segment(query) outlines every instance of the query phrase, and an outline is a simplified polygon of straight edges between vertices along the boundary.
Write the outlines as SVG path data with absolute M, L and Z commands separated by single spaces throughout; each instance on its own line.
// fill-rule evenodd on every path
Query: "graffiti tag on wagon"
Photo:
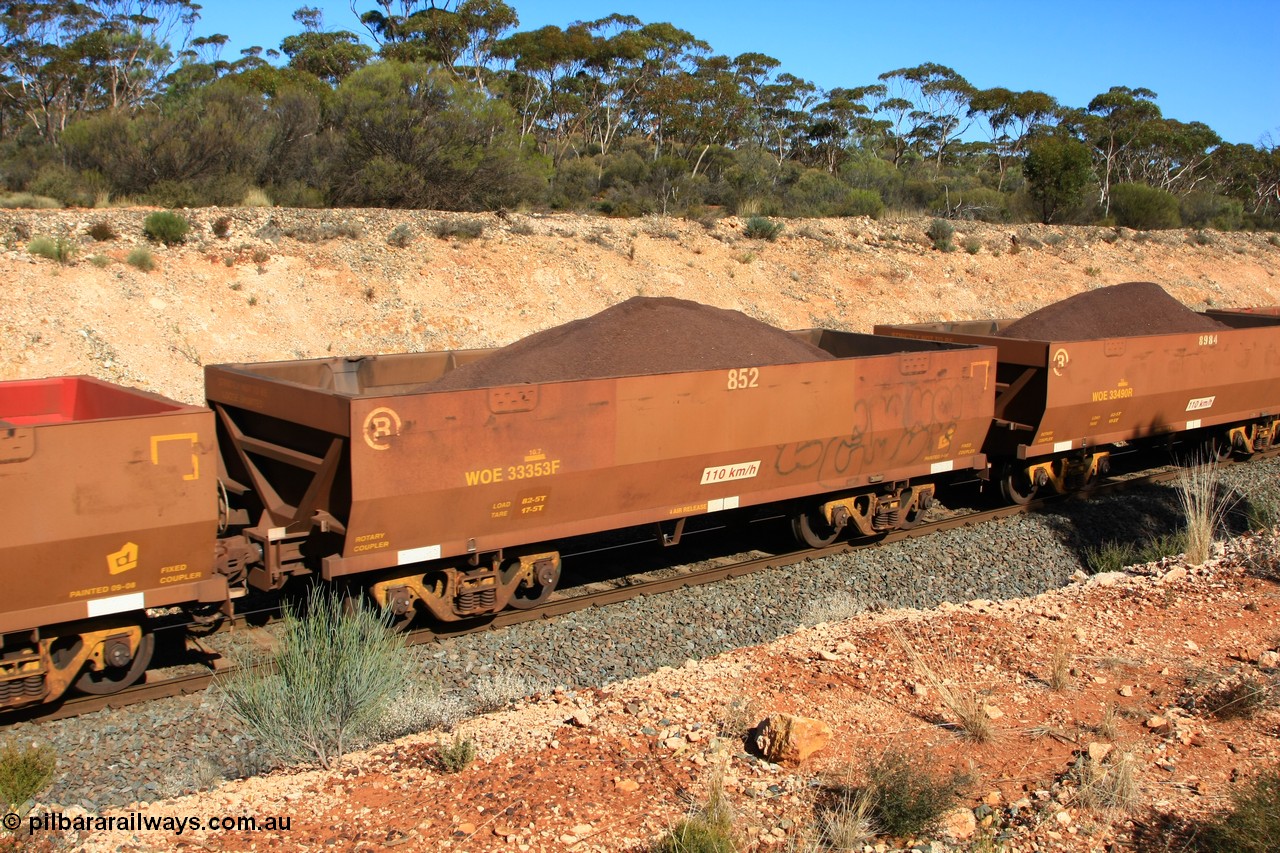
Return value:
M 828 439 L 815 439 L 779 446 L 774 465 L 775 473 L 783 477 L 805 472 L 821 482 L 845 477 L 875 466 L 894 463 L 902 465 L 925 460 L 939 449 L 949 448 L 958 426 L 955 395 L 952 391 L 914 388 L 898 393 L 890 393 L 876 400 L 859 399 L 854 404 L 848 433 Z

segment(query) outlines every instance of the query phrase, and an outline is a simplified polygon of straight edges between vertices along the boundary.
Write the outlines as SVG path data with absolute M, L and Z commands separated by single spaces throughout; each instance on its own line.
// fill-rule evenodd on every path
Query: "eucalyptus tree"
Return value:
M 811 115 L 810 111 L 818 101 L 818 89 L 813 83 L 788 73 L 780 73 L 771 81 L 759 87 L 757 98 L 759 144 L 763 148 L 770 151 L 779 165 L 802 153 L 806 144 Z
M 540 148 L 551 156 L 553 163 L 558 164 L 585 132 L 589 113 L 584 97 L 582 77 L 598 48 L 595 37 L 586 24 L 578 22 L 564 29 L 550 24 L 537 30 L 513 33 L 495 45 L 494 55 L 511 63 L 512 72 L 506 75 L 503 88 L 508 100 L 520 116 L 520 139 L 536 133 Z
M 1211 163 L 1215 183 L 1223 194 L 1241 200 L 1252 215 L 1266 221 L 1273 226 L 1280 223 L 1280 145 L 1264 143 L 1257 147 L 1246 144 L 1224 144 L 1215 151 Z
M 303 26 L 303 32 L 285 37 L 281 43 L 281 49 L 288 58 L 290 66 L 309 73 L 335 86 L 349 74 L 368 63 L 373 54 L 373 49 L 361 42 L 357 34 L 344 30 L 333 31 L 325 29 L 322 11 L 315 7 L 302 6 L 293 13 L 293 20 Z
M 379 46 L 379 53 L 383 58 L 407 62 L 437 62 L 457 76 L 485 86 L 495 58 L 495 48 L 505 35 L 520 23 L 515 9 L 501 0 L 461 0 L 455 4 L 446 0 L 437 5 L 436 0 L 349 0 L 350 7 Z M 360 13 L 358 7 L 372 1 L 376 7 Z
M 84 0 L 78 3 L 61 0 L 29 0 L 5 3 L 0 9 L 0 73 L 7 83 L 0 90 L 6 108 L 18 112 L 44 141 L 56 143 L 59 134 L 74 117 L 103 109 L 135 109 L 155 95 L 189 39 L 201 6 L 189 0 Z
M 1118 172 L 1126 182 L 1146 184 L 1179 195 L 1187 195 L 1212 176 L 1207 164 L 1223 141 L 1218 134 L 1201 122 L 1184 123 L 1173 119 L 1145 120 L 1133 141 L 1118 159 Z
M 935 166 L 940 169 L 947 146 L 967 128 L 965 121 L 974 88 L 965 78 L 949 67 L 932 62 L 886 72 L 878 76 L 894 96 L 880 106 L 895 117 L 893 131 L 900 139 L 896 146 L 898 151 L 904 151 L 906 146 L 914 147 L 921 156 L 931 156 L 935 161 Z M 902 158 L 899 152 L 895 157 L 895 164 Z
M 1008 168 L 1024 153 L 1028 140 L 1052 124 L 1059 111 L 1058 101 L 1046 93 L 1035 91 L 1014 91 L 1001 87 L 990 89 L 975 91 L 970 98 L 968 113 L 969 117 L 980 117 L 985 123 L 992 153 L 995 157 L 998 171 L 998 189 L 1003 191 Z
M 1163 116 L 1155 101 L 1158 95 L 1149 89 L 1116 86 L 1092 99 L 1081 119 L 1083 131 L 1091 144 L 1100 182 L 1099 202 L 1105 213 L 1110 210 L 1110 186 L 1117 181 L 1116 174 L 1126 153 L 1138 140 L 1147 122 L 1162 120 Z
M 636 88 L 636 96 L 629 106 L 629 119 L 632 125 L 652 145 L 652 157 L 655 161 L 666 152 L 669 125 L 678 120 L 676 116 L 682 109 L 680 100 L 689 96 L 697 83 L 691 78 L 697 59 L 711 54 L 710 46 L 690 33 L 666 22 L 643 25 L 638 31 L 642 55 L 632 70 L 642 81 Z

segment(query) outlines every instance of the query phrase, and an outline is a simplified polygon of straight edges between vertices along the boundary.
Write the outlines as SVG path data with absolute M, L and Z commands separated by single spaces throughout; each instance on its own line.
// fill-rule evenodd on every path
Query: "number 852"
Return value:
M 759 368 L 755 367 L 748 368 L 732 369 L 728 371 L 727 380 L 727 390 L 737 390 L 757 387 L 759 378 Z

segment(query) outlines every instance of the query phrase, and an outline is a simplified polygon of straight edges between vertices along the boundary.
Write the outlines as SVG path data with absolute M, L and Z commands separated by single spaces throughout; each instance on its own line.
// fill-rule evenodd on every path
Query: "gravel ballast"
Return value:
M 427 649 L 424 658 L 445 689 L 472 703 L 476 679 L 505 674 L 517 676 L 533 689 L 595 687 L 731 649 L 772 640 L 802 625 L 844 617 L 866 608 L 929 608 L 945 602 L 1026 597 L 1065 585 L 1085 566 L 1085 550 L 1108 540 L 1134 540 L 1176 529 L 1179 516 L 1172 487 L 1143 487 L 1088 501 L 1065 501 L 1051 510 L 931 535 L 675 593 L 636 599 L 555 619 L 457 638 Z M 227 718 L 211 693 L 103 712 L 62 721 L 16 725 L 2 736 L 51 742 L 58 755 L 57 782 L 40 800 L 51 808 L 82 807 L 90 812 L 192 792 L 270 766 L 266 755 Z M 1244 494 L 1275 492 L 1280 460 L 1233 466 L 1224 476 Z

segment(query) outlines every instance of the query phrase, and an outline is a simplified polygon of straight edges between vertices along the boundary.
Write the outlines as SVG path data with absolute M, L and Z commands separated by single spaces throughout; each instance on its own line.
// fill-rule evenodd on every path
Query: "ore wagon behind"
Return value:
M 1215 317 L 1232 328 L 1214 332 L 1164 334 L 1077 340 L 1028 340 L 997 335 L 1011 320 L 934 323 L 875 327 L 877 334 L 996 347 L 999 359 L 995 420 L 984 449 L 993 460 L 1008 460 L 1000 479 L 1008 497 L 1023 503 L 1042 488 L 1066 491 L 1084 486 L 1107 469 L 1110 450 L 1119 443 L 1165 438 L 1182 432 L 1223 458 L 1234 450 L 1246 454 L 1269 447 L 1280 420 L 1280 325 L 1257 322 L 1257 317 Z
M 196 601 L 226 601 L 227 582 L 212 571 L 217 520 L 213 415 L 209 410 L 84 376 L 0 382 L 0 570 L 4 592 L 0 615 L 0 708 L 55 698 L 73 681 L 88 691 L 109 692 L 135 679 L 145 668 L 154 640 L 144 631 L 145 609 Z

